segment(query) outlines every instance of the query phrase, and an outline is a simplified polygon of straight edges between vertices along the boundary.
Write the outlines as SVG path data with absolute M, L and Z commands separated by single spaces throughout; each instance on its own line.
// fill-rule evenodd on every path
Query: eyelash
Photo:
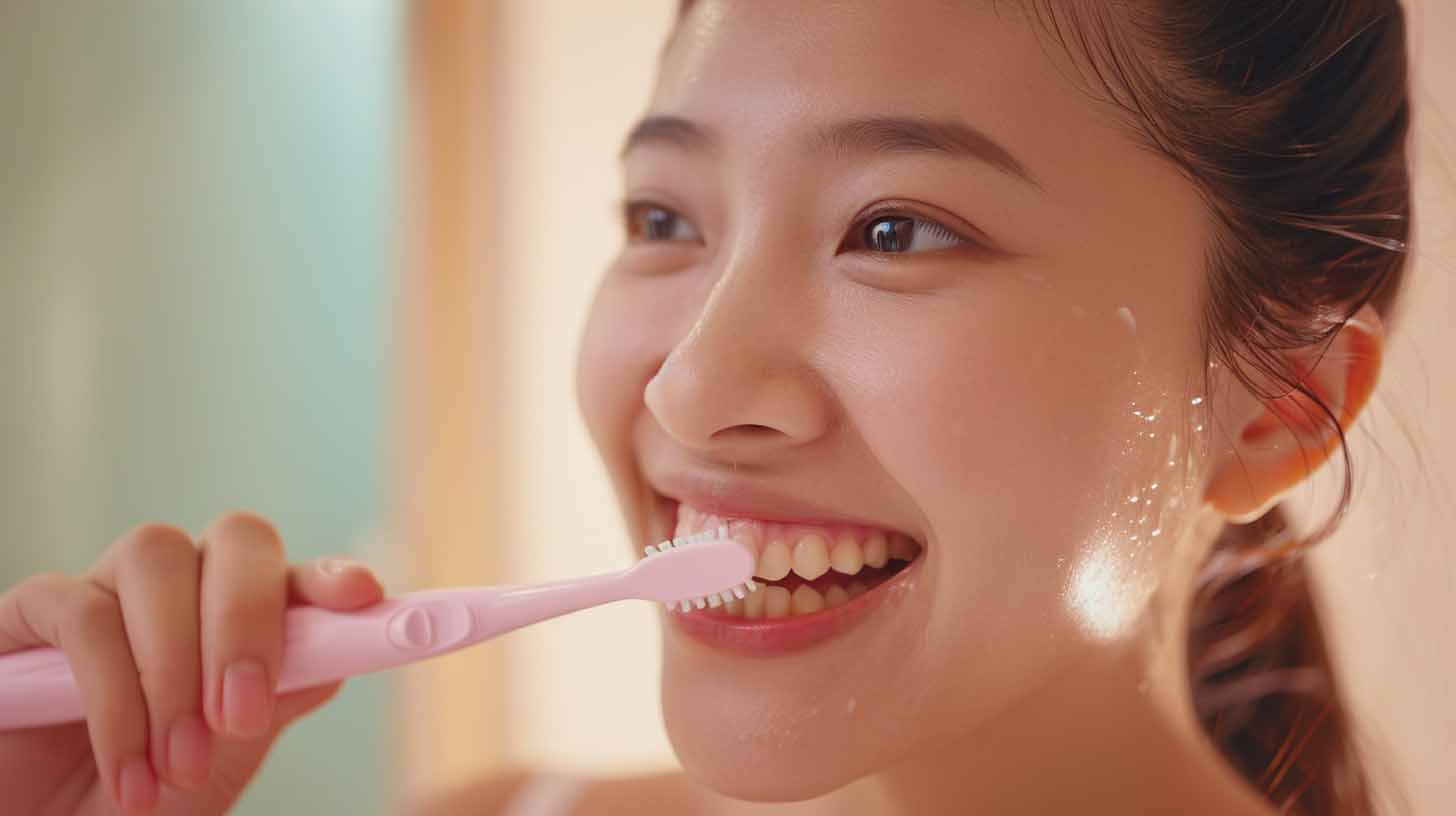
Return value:
M 977 242 L 958 231 L 944 225 L 941 221 L 922 214 L 902 204 L 890 204 L 881 206 L 855 219 L 838 248 L 838 252 L 861 252 L 880 257 L 899 255 L 914 255 L 933 254 L 976 246 Z M 918 252 L 876 250 L 867 246 L 868 228 L 875 224 L 890 219 L 899 219 L 914 224 L 918 230 L 952 245 L 951 246 Z
M 973 239 L 933 218 L 921 214 L 906 205 L 897 203 L 881 206 L 855 218 L 838 248 L 837 253 L 860 252 L 882 257 L 894 255 L 929 254 L 984 246 L 984 242 Z M 674 243 L 701 242 L 702 238 L 696 226 L 671 207 L 648 200 L 628 200 L 622 207 L 624 230 L 630 243 Z M 894 218 L 911 222 L 920 230 L 952 246 L 917 252 L 901 252 L 874 250 L 865 245 L 866 229 L 877 222 Z M 669 228 L 674 233 L 679 226 L 685 226 L 692 232 L 689 238 L 649 237 L 652 230 L 662 230 L 662 218 L 655 224 L 648 221 L 659 214 L 673 220 Z

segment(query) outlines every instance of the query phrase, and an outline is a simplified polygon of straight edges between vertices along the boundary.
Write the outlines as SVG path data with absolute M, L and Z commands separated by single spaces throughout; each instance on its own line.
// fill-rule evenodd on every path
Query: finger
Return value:
M 186 532 L 160 525 L 144 525 L 117 540 L 95 570 L 97 581 L 114 587 L 120 600 L 123 617 L 147 702 L 151 736 L 149 751 L 153 766 L 168 783 L 186 789 L 200 789 L 208 780 L 211 737 L 202 716 L 201 665 L 199 607 L 201 555 Z
M 157 778 L 147 758 L 148 711 L 137 669 L 128 642 L 118 598 L 92 582 L 52 575 L 30 579 L 6 594 L 0 602 L 0 624 L 7 644 L 28 646 L 53 645 L 64 651 L 86 710 L 89 736 L 97 770 L 107 794 L 124 811 L 147 810 L 155 806 L 158 796 Z
M 266 734 L 257 739 L 220 741 L 214 765 L 220 770 L 215 776 L 212 790 L 223 795 L 225 804 L 237 796 L 254 773 L 278 736 L 290 723 L 327 702 L 337 691 L 340 684 L 335 683 L 279 696 L 276 706 L 276 714 Z M 224 804 L 220 807 L 198 808 L 199 812 L 220 813 L 228 806 Z
M 54 597 L 68 590 L 77 579 L 58 573 L 47 573 L 31 577 L 0 595 L 0 654 L 32 648 L 55 645 L 54 636 L 46 637 L 41 630 L 53 633 L 59 623 L 54 617 Z M 53 617 L 41 618 L 48 611 Z
M 335 610 L 351 610 L 370 605 L 382 599 L 384 592 L 379 580 L 365 564 L 345 558 L 325 558 L 317 561 L 292 566 L 289 571 L 289 603 L 314 605 Z
M 213 730 L 238 738 L 253 738 L 266 735 L 272 720 L 282 641 L 287 578 L 282 542 L 270 523 L 251 513 L 231 513 L 218 520 L 203 536 L 203 560 L 200 598 L 203 669 L 207 719 Z

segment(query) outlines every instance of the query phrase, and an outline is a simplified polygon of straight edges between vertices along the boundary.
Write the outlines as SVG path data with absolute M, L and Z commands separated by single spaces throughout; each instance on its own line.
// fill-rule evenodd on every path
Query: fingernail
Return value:
M 227 733 L 237 737 L 254 737 L 264 734 L 271 723 L 273 699 L 272 690 L 268 687 L 267 674 L 261 663 L 255 660 L 241 660 L 230 665 L 225 672 L 223 682 L 223 718 Z
M 362 565 L 358 562 L 351 559 L 343 558 L 325 558 L 319 562 L 318 566 L 320 571 L 331 576 L 337 576 Z
M 203 721 L 198 715 L 187 715 L 180 718 L 172 725 L 168 742 L 168 766 L 174 782 L 188 788 L 195 789 L 203 787 L 208 782 L 210 770 L 211 734 Z
M 158 786 L 156 778 L 147 760 L 142 757 L 133 757 L 122 765 L 118 782 L 120 805 L 124 811 L 145 811 L 155 806 L 158 796 Z

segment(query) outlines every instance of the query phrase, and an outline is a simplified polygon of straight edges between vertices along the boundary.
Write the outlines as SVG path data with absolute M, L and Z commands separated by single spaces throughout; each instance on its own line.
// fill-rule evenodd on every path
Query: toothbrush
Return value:
M 349 613 L 307 606 L 289 608 L 285 614 L 283 656 L 276 690 L 281 694 L 436 657 L 565 614 L 624 599 L 652 600 L 686 609 L 718 606 L 759 588 L 751 577 L 756 561 L 748 548 L 729 537 L 726 526 L 645 548 L 646 557 L 621 571 L 538 585 L 451 588 L 410 592 Z M 0 657 L 0 732 L 84 719 L 82 699 L 63 652 L 54 648 L 37 648 Z

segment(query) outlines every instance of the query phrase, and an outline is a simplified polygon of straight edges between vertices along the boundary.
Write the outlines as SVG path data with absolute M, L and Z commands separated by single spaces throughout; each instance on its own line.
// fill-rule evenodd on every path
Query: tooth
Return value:
M 908 538 L 902 535 L 896 534 L 889 538 L 889 557 L 903 561 L 911 561 L 917 553 L 917 546 Z
M 825 606 L 832 609 L 845 604 L 850 600 L 848 592 L 842 587 L 835 585 L 829 588 L 824 594 L 824 598 Z
M 793 571 L 807 580 L 814 580 L 828 572 L 830 565 L 828 545 L 823 536 L 811 533 L 801 538 L 796 545 L 793 552 Z
M 708 606 L 715 609 L 723 605 L 723 601 L 716 593 L 707 597 Z
M 693 507 L 685 504 L 679 504 L 679 529 L 685 533 L 690 533 L 698 531 L 701 527 L 703 518 L 703 514 Z
M 755 555 L 761 550 L 761 535 L 757 526 L 751 523 L 740 521 L 729 522 L 729 536 L 751 550 Z
M 867 591 L 867 587 L 862 582 L 854 581 L 849 584 L 847 592 L 850 599 L 856 598 L 863 594 Z
M 791 608 L 794 615 L 805 615 L 820 611 L 825 608 L 825 597 L 808 584 L 802 584 L 794 591 L 791 597 Z
M 764 618 L 783 618 L 789 614 L 791 597 L 789 592 L 786 588 L 778 586 L 769 586 L 763 591 L 764 599 Z
M 769 543 L 760 555 L 755 575 L 770 581 L 779 580 L 787 576 L 790 570 L 792 561 L 788 548 L 781 540 L 776 540 Z
M 731 603 L 736 600 L 736 596 L 730 591 L 719 592 L 718 596 L 725 605 Z
M 743 614 L 746 618 L 755 619 L 764 617 L 766 596 L 767 598 L 767 590 L 760 590 L 749 594 L 743 601 Z
M 734 616 L 742 616 L 744 613 L 744 602 L 736 599 L 724 605 L 723 610 L 726 614 Z
M 863 547 L 864 563 L 869 566 L 875 568 L 883 567 L 888 562 L 888 543 L 884 534 L 878 531 L 870 534 L 865 541 Z
M 836 572 L 848 575 L 854 575 L 862 569 L 864 564 L 864 553 L 859 543 L 852 534 L 846 533 L 840 536 L 830 556 L 831 565 Z

